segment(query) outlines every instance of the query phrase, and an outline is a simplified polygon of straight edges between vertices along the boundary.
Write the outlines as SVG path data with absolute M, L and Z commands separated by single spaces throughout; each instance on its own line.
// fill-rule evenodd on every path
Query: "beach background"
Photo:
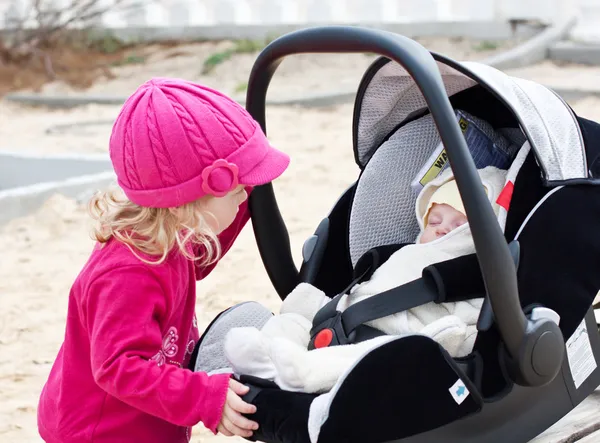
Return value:
M 85 203 L 56 193 L 33 213 L 11 220 L 0 227 L 0 441 L 13 443 L 41 443 L 36 426 L 36 407 L 40 392 L 63 338 L 70 286 L 86 260 L 93 245 Z M 267 108 L 267 134 L 273 144 L 291 155 L 291 167 L 274 185 L 282 213 L 289 230 L 294 253 L 299 263 L 301 247 L 344 190 L 357 178 L 358 169 L 353 160 L 351 133 L 353 106 L 349 103 L 317 108 L 294 106 L 271 106 Z M 248 76 L 260 46 L 236 52 L 238 41 L 140 45 L 119 51 L 121 63 L 112 63 L 108 70 L 78 75 L 80 82 L 75 78 L 48 81 L 33 72 L 25 84 L 15 84 L 15 78 L 26 78 L 0 69 L 0 92 L 18 91 L 50 95 L 76 96 L 84 94 L 95 95 L 128 96 L 139 85 L 154 76 L 179 77 L 204 83 L 240 99 L 244 97 Z M 119 110 L 119 106 L 91 105 L 59 110 L 0 101 L 0 151 L 34 154 L 107 154 L 111 124 Z M 198 283 L 197 311 L 200 328 L 207 325 L 219 312 L 238 302 L 255 299 L 277 312 L 279 300 L 266 275 L 256 247 L 252 226 L 248 223 L 235 245 L 209 277 Z M 358 54 L 305 54 L 287 58 L 276 73 L 268 94 L 269 100 L 284 100 L 309 94 L 354 89 L 375 56 Z M 598 67 L 545 62 L 514 70 L 509 73 L 546 83 L 595 87 L 599 77 Z M 518 38 L 492 44 L 482 39 L 429 37 L 418 40 L 427 48 L 460 60 L 479 60 L 519 44 Z M 600 99 L 591 94 L 569 102 L 580 116 L 600 121 Z M 224 437 L 214 436 L 198 424 L 192 442 L 220 442 Z M 232 52 L 226 60 L 212 65 L 206 62 L 227 51 Z

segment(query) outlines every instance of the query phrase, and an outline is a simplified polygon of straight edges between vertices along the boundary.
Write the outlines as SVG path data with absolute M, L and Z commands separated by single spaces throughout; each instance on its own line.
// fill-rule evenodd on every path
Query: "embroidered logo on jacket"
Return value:
M 175 327 L 171 326 L 163 338 L 162 347 L 157 354 L 150 359 L 156 361 L 158 366 L 162 366 L 169 360 L 169 362 L 178 365 L 180 364 L 171 360 L 170 360 L 176 356 L 179 348 L 176 343 L 179 337 L 178 336 L 177 330 Z

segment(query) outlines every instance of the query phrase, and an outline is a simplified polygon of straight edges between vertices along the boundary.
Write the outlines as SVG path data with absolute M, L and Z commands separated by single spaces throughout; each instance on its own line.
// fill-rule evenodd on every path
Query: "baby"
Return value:
M 313 319 L 318 310 L 331 299 L 310 284 L 301 283 L 286 298 L 278 315 L 271 317 L 261 330 L 247 327 L 234 328 L 227 333 L 224 345 L 225 355 L 236 374 L 250 375 L 273 381 L 285 390 L 313 393 L 328 392 L 342 375 L 366 352 L 394 336 L 413 334 L 426 335 L 440 344 L 454 357 L 466 356 L 471 352 L 477 334 L 476 325 L 483 299 L 448 303 L 430 303 L 366 323 L 388 335 L 358 343 L 308 350 Z M 416 213 L 420 231 L 415 244 L 405 246 L 392 254 L 388 260 L 377 269 L 369 280 L 356 285 L 340 301 L 336 309 L 343 311 L 355 303 L 421 277 L 423 269 L 429 265 L 476 252 L 462 202 L 450 168 L 423 188 L 416 201 Z M 499 210 L 496 200 L 505 183 L 506 171 L 491 166 L 478 171 L 487 195 L 497 215 Z

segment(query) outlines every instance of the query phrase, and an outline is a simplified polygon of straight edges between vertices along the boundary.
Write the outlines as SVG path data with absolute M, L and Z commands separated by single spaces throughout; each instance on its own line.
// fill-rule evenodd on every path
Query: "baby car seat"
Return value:
M 477 254 L 435 265 L 439 271 L 433 281 L 434 301 L 485 297 L 475 347 L 468 357 L 454 359 L 434 341 L 424 336 L 393 337 L 365 355 L 342 378 L 331 392 L 319 396 L 283 391 L 271 383 L 242 375 L 240 379 L 252 388 L 246 399 L 259 407 L 254 417 L 262 426 L 252 439 L 271 443 L 384 442 L 524 443 L 543 432 L 586 398 L 600 383 L 600 339 L 591 305 L 600 287 L 600 237 L 595 228 L 600 217 L 600 125 L 577 116 L 557 94 L 534 82 L 512 78 L 491 67 L 473 62 L 459 63 L 424 49 L 418 43 L 396 34 L 357 27 L 332 26 L 299 30 L 275 40 L 259 54 L 250 76 L 246 108 L 265 130 L 265 99 L 268 85 L 280 61 L 287 55 L 308 52 L 373 52 L 382 55 L 366 72 L 356 95 L 353 126 L 354 157 L 362 172 L 354 185 L 346 191 L 304 246 L 302 266 L 298 272 L 292 259 L 288 235 L 270 184 L 256 188 L 250 198 L 253 225 L 260 253 L 271 281 L 282 299 L 301 281 L 310 282 L 334 298 L 352 281 L 359 258 L 383 246 L 414 242 L 418 229 L 413 209 L 416 196 L 409 184 L 442 141 L 466 209 Z M 501 200 L 507 211 L 499 224 L 479 182 L 476 167 L 454 113 L 458 108 L 486 122 L 516 146 Z M 464 292 L 464 279 L 480 282 Z

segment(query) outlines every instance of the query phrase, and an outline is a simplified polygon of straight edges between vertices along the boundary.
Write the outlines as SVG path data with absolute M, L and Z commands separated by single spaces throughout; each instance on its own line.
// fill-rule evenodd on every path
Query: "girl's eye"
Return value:
M 440 221 L 439 217 L 434 217 L 436 218 L 430 218 L 429 223 L 429 225 L 434 226 L 436 226 L 440 224 L 441 223 L 441 219 Z

